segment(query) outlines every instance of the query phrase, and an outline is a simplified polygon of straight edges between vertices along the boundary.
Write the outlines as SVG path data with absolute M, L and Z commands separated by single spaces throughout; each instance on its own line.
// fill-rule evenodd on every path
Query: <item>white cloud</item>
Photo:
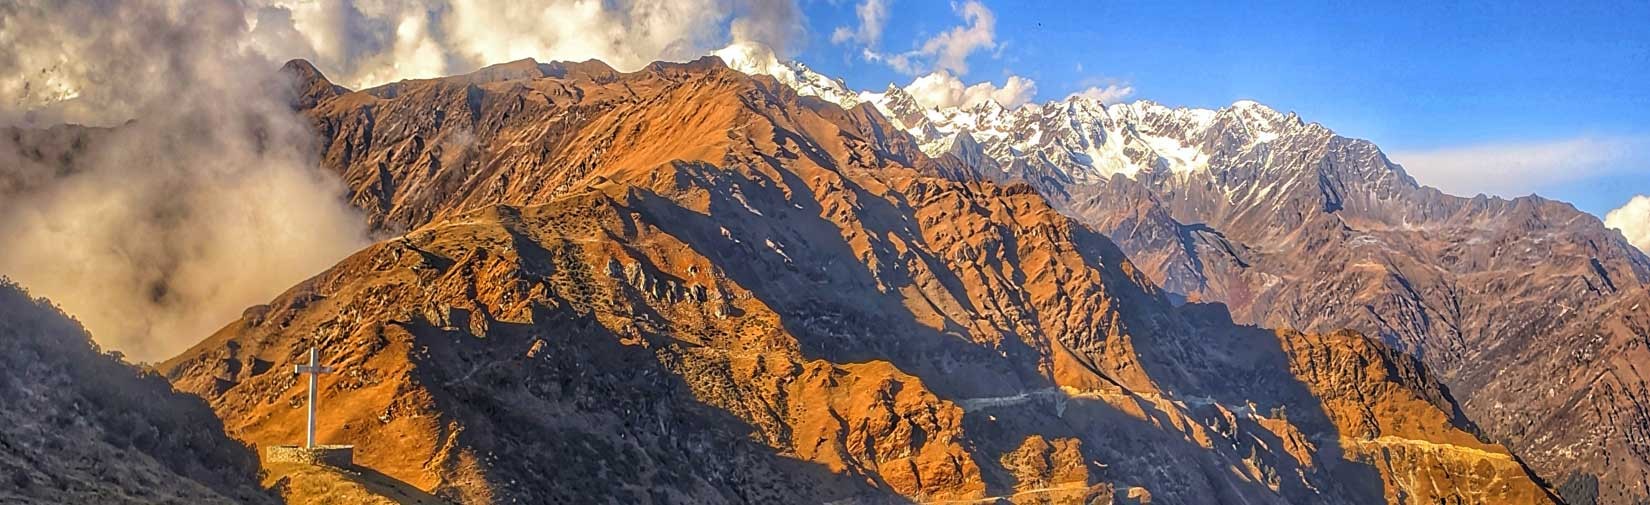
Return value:
M 879 44 L 888 18 L 888 4 L 890 0 L 864 0 L 854 8 L 859 24 L 857 28 L 851 28 L 844 26 L 838 27 L 833 31 L 831 39 L 833 43 L 840 44 L 851 41 L 866 47 L 874 47 Z
M 704 32 L 721 20 L 713 3 L 699 0 L 676 1 L 586 2 L 565 1 L 513 2 L 489 0 L 450 0 L 451 11 L 441 19 L 447 34 L 445 47 L 451 53 L 473 66 L 525 58 L 546 60 L 597 58 L 625 71 L 638 68 L 656 59 L 681 59 L 697 55 L 710 39 Z
M 1391 152 L 1389 158 L 1399 163 L 1420 182 L 1453 194 L 1470 195 L 1481 193 L 1502 196 L 1516 196 L 1528 194 L 1560 184 L 1615 173 L 1635 163 L 1641 164 L 1650 159 L 1650 142 L 1640 138 L 1600 137 L 1571 138 L 1523 143 L 1490 143 L 1429 150 Z
M 1135 92 L 1131 85 L 1124 84 L 1109 84 L 1102 86 L 1091 86 L 1087 88 L 1069 95 L 1068 98 L 1073 97 L 1084 98 L 1094 100 L 1106 104 L 1117 103 L 1130 96 Z
M 622 71 L 635 70 L 658 60 L 681 61 L 696 58 L 731 42 L 761 43 L 785 58 L 804 30 L 796 0 L 154 0 L 145 3 L 165 13 L 200 12 L 216 18 L 202 17 L 199 22 L 216 24 L 205 29 L 235 31 L 234 37 L 219 40 L 231 48 L 259 54 L 269 60 L 308 59 L 333 81 L 357 89 L 406 78 L 424 78 L 468 72 L 486 65 L 525 58 L 547 61 L 599 59 Z M 21 71 L 0 79 L 0 98 L 9 106 L 21 104 L 36 108 L 80 97 L 77 87 L 95 82 L 119 94 L 119 87 L 139 87 L 167 81 L 123 79 L 118 86 L 104 75 L 89 70 L 84 63 L 67 58 L 67 52 L 0 54 L 3 63 Z M 39 41 L 62 41 L 73 51 L 78 46 L 117 43 L 106 36 L 56 27 L 10 26 L 0 36 L 18 37 L 25 33 Z M 129 118 L 135 112 L 64 103 L 64 113 L 91 112 Z M 880 36 L 881 25 L 862 26 L 865 36 Z M 109 17 L 109 12 L 86 12 L 81 15 L 93 20 Z M 152 58 L 141 58 L 125 66 L 137 69 Z M 30 42 L 4 40 L 4 48 Z
M 993 13 L 977 1 L 970 1 L 961 5 L 960 12 L 967 24 L 953 28 L 924 43 L 921 49 L 921 53 L 938 56 L 934 69 L 954 71 L 959 74 L 967 74 L 966 58 L 973 52 L 984 49 L 988 50 L 996 47 L 994 39 L 995 18 Z
M 428 17 L 418 13 L 413 13 L 398 20 L 395 26 L 392 45 L 386 53 L 372 55 L 370 62 L 358 68 L 354 75 L 345 76 L 350 84 L 358 88 L 408 78 L 424 78 L 440 76 L 446 74 L 448 59 L 440 43 L 431 36 Z
M 869 48 L 864 48 L 861 55 L 867 60 L 882 63 L 903 74 L 914 75 L 921 72 L 922 64 L 917 53 L 913 52 L 908 53 L 888 54 L 880 53 Z
M 738 15 L 734 17 L 730 27 L 731 43 L 737 44 L 742 43 L 765 45 L 779 56 L 788 57 L 791 53 L 791 42 L 800 38 L 805 31 L 804 20 L 795 0 L 734 0 L 734 10 Z M 707 54 L 707 48 L 715 48 L 720 46 L 713 44 L 705 47 L 695 48 L 693 57 Z M 721 42 L 719 39 L 710 42 Z
M 1607 227 L 1620 230 L 1630 243 L 1641 250 L 1650 253 L 1650 195 L 1637 195 L 1622 206 L 1607 213 L 1603 222 Z
M 953 27 L 927 40 L 915 50 L 896 54 L 882 54 L 867 48 L 862 51 L 867 59 L 884 63 L 900 72 L 913 75 L 928 72 L 949 72 L 965 76 L 968 71 L 967 58 L 977 51 L 995 49 L 997 45 L 995 38 L 995 14 L 977 0 L 970 0 L 954 7 L 965 24 Z
M 682 61 L 704 55 L 711 49 L 742 41 L 765 44 L 784 56 L 803 30 L 800 13 L 794 0 L 527 0 L 248 0 L 255 4 L 249 17 L 259 35 L 250 41 L 267 54 L 284 58 L 302 57 L 311 60 L 322 72 L 343 85 L 359 88 L 405 78 L 420 78 L 463 73 L 490 64 L 527 58 L 543 61 L 599 59 L 622 71 L 636 70 L 656 60 Z
M 1034 81 L 1018 76 L 1009 76 L 1001 87 L 987 81 L 966 86 L 960 79 L 945 71 L 940 71 L 917 78 L 903 89 L 923 107 L 969 107 L 988 101 L 994 101 L 1007 108 L 1012 109 L 1029 102 L 1036 96 L 1036 85 Z

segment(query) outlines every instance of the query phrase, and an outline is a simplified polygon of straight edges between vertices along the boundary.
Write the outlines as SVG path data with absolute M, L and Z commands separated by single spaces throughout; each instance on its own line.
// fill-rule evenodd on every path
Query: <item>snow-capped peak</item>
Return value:
M 875 104 L 886 112 L 892 112 L 899 115 L 921 113 L 923 108 L 912 95 L 903 89 L 891 83 L 883 93 L 874 93 L 866 92 L 859 95 L 862 101 Z
M 933 156 L 952 154 L 977 160 L 987 158 L 1006 170 L 1018 159 L 1049 166 L 1074 182 L 1100 180 L 1117 175 L 1133 178 L 1159 173 L 1181 176 L 1207 170 L 1213 154 L 1204 138 L 1210 128 L 1241 128 L 1245 150 L 1273 141 L 1300 123 L 1298 119 L 1251 100 L 1241 100 L 1219 110 L 1169 107 L 1145 100 L 1108 105 L 1092 98 L 1075 95 L 1041 104 L 1029 103 L 1010 109 L 991 99 L 958 107 L 926 108 L 906 90 L 891 83 L 883 92 L 851 92 L 843 81 L 824 76 L 795 61 L 781 62 L 769 48 L 758 44 L 738 43 L 712 53 L 740 72 L 772 76 L 803 95 L 815 96 L 847 108 L 867 102 L 916 139 L 922 150 Z
M 1234 115 L 1247 131 L 1254 143 L 1265 143 L 1276 139 L 1281 131 L 1290 126 L 1291 122 L 1299 123 L 1291 120 L 1292 115 L 1287 115 L 1252 100 L 1238 100 L 1228 107 L 1219 111 Z
M 852 92 L 842 80 L 831 78 L 810 69 L 803 63 L 793 60 L 781 62 L 771 48 L 763 44 L 751 42 L 737 42 L 710 54 L 720 58 L 732 69 L 751 75 L 768 75 L 792 88 L 800 95 L 817 97 L 846 108 L 850 108 L 861 103 L 859 94 Z

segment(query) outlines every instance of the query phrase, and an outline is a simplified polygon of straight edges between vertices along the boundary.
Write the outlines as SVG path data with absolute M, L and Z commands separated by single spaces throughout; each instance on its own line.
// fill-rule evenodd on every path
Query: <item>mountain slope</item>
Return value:
M 1460 198 L 1420 185 L 1369 142 L 1342 137 L 1321 126 L 1246 100 L 1218 110 L 1174 109 L 1149 102 L 1103 105 L 1080 97 L 1008 110 L 989 102 L 965 109 L 923 109 L 899 88 L 865 97 L 917 140 L 927 154 L 952 157 L 987 179 L 1028 182 L 1059 208 L 1110 237 L 1153 278 L 1178 298 L 1224 303 L 1241 323 L 1323 332 L 1346 327 L 1368 333 L 1424 359 L 1463 398 L 1466 411 L 1554 482 L 1597 483 L 1602 503 L 1632 503 L 1650 496 L 1650 446 L 1643 435 L 1650 413 L 1642 407 L 1650 392 L 1634 363 L 1650 359 L 1641 343 L 1650 333 L 1650 260 L 1597 220 L 1568 205 L 1539 198 Z
M 768 503 L 777 501 L 918 502 L 1004 498 L 1022 502 L 1082 503 L 1129 497 L 1173 503 L 1363 503 L 1457 499 L 1471 503 L 1550 503 L 1548 495 L 1504 449 L 1477 436 L 1444 389 L 1415 362 L 1357 334 L 1310 335 L 1234 325 L 1220 306 L 1175 306 L 1106 238 L 1060 214 L 1029 186 L 954 179 L 968 173 L 952 158 L 932 159 L 866 103 L 847 110 L 707 59 L 619 74 L 599 63 L 508 63 L 465 76 L 401 83 L 324 98 L 306 110 L 321 136 L 326 168 L 342 176 L 373 225 L 388 237 L 243 317 L 163 367 L 179 387 L 205 397 L 237 438 L 260 445 L 297 439 L 302 391 L 285 371 L 312 344 L 342 373 L 321 378 L 323 405 L 345 405 L 325 416 L 323 439 L 356 442 L 359 462 L 415 487 L 460 502 Z
M 167 382 L 98 351 L 82 328 L 44 300 L 36 300 L 8 281 L 0 280 L 0 503 L 18 503 L 274 503 L 257 485 L 256 460 L 243 446 L 223 436 L 216 418 L 198 399 L 173 392 Z
M 1220 141 L 1209 152 L 1242 152 L 1228 162 L 1213 154 L 1211 166 L 1233 167 L 1230 172 L 1210 171 L 1208 178 L 1118 180 L 1065 186 L 1051 194 L 1069 194 L 1068 211 L 1113 236 L 1135 257 L 1156 259 L 1151 274 L 1192 299 L 1226 302 L 1242 322 L 1315 331 L 1344 327 L 1369 332 L 1424 359 L 1461 395 L 1466 411 L 1554 482 L 1595 477 L 1602 479 L 1604 503 L 1631 503 L 1650 492 L 1642 483 L 1650 464 L 1638 433 L 1650 418 L 1640 405 L 1648 393 L 1631 363 L 1649 358 L 1640 343 L 1650 332 L 1643 306 L 1650 306 L 1650 261 L 1593 218 L 1567 205 L 1530 196 L 1513 200 L 1452 197 L 1418 185 L 1366 142 L 1344 139 L 1313 125 L 1286 128 L 1268 143 L 1243 149 L 1239 141 Z M 1237 132 L 1209 137 L 1242 139 Z

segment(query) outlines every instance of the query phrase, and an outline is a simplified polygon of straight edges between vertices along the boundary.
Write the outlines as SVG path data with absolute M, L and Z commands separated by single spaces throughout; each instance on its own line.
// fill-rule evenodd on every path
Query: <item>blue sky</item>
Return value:
M 1423 181 L 1456 193 L 1486 192 L 1514 196 L 1532 192 L 1577 203 L 1580 208 L 1600 215 L 1636 194 L 1650 193 L 1650 3 L 1383 3 L 1360 5 L 1324 2 L 1283 2 L 1238 6 L 1222 2 L 1079 2 L 982 0 L 994 21 L 990 46 L 971 51 L 956 75 L 968 84 L 987 80 L 1001 85 L 1011 74 L 1036 81 L 1036 100 L 1057 99 L 1090 86 L 1124 86 L 1133 90 L 1125 100 L 1148 99 L 1175 106 L 1218 107 L 1239 99 L 1253 99 L 1324 124 L 1345 135 L 1371 139 Z M 959 3 L 889 0 L 880 39 L 832 41 L 836 27 L 860 28 L 856 11 L 866 0 L 815 1 L 804 3 L 807 35 L 796 56 L 827 74 L 842 77 L 855 89 L 881 89 L 891 81 L 904 85 L 935 66 L 898 70 L 888 63 L 864 58 L 863 49 L 891 55 L 916 49 L 937 35 L 969 24 Z

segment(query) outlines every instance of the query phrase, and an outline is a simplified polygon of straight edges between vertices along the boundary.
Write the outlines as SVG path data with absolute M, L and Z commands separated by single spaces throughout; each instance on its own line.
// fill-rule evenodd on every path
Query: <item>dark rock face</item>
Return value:
M 914 502 L 999 499 L 1036 504 L 1150 499 L 1160 503 L 1395 503 L 1400 500 L 1551 504 L 1551 497 L 1506 450 L 1477 436 L 1446 390 L 1415 361 L 1357 333 L 1314 335 L 1236 325 L 1221 305 L 1176 305 L 1109 239 L 1061 214 L 1030 186 L 983 183 L 955 158 L 932 159 L 870 107 L 841 108 L 703 60 L 619 74 L 601 65 L 515 62 L 466 76 L 407 82 L 325 98 L 306 110 L 321 136 L 325 168 L 339 174 L 384 240 L 284 294 L 161 367 L 180 388 L 205 397 L 238 439 L 262 446 L 300 437 L 302 390 L 285 370 L 315 344 L 342 373 L 321 378 L 323 405 L 339 405 L 321 438 L 355 443 L 358 463 L 443 498 L 464 502 L 637 503 Z M 1161 240 L 1222 242 L 1216 231 L 1194 236 L 1150 222 Z
M 0 503 L 214 503 L 274 503 L 257 485 L 257 458 L 245 447 L 225 436 L 219 421 L 200 399 L 173 392 L 168 382 L 153 373 L 139 370 L 97 350 L 81 327 L 44 300 L 36 300 L 8 281 L 0 281 Z
M 1463 401 L 1463 410 L 1492 437 L 1506 444 L 1549 482 L 1564 483 L 1575 473 L 1596 481 L 1598 503 L 1635 503 L 1650 496 L 1649 412 L 1643 407 L 1650 394 L 1638 365 L 1650 358 L 1644 342 L 1650 334 L 1650 260 L 1593 217 L 1569 205 L 1532 196 L 1513 199 L 1454 197 L 1418 184 L 1369 142 L 1341 137 L 1323 127 L 1247 102 L 1217 111 L 1174 110 L 1144 103 L 1090 110 L 1097 133 L 1059 132 L 1060 123 L 1015 122 L 1024 132 L 1041 131 L 1042 144 L 1008 151 L 1014 136 L 975 149 L 998 154 L 975 169 L 998 180 L 1027 180 L 1065 212 L 1111 237 L 1154 280 L 1181 299 L 1225 303 L 1239 323 L 1322 332 L 1351 327 L 1422 359 Z M 1065 154 L 1089 150 L 1089 141 L 1117 146 L 1120 158 L 1088 159 Z M 1139 170 L 1105 177 L 1084 176 L 1117 161 Z M 977 159 L 953 150 L 959 160 Z

